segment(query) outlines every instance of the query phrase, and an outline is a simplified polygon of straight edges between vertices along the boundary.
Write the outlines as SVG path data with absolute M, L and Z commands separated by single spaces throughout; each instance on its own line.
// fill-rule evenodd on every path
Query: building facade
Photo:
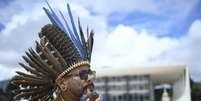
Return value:
M 189 73 L 188 69 L 186 65 L 161 65 L 157 66 L 137 67 L 125 67 L 117 68 L 119 67 L 114 68 L 114 67 L 97 70 L 97 78 L 95 82 L 96 89 L 103 99 L 102 101 L 159 101 L 163 98 L 161 93 L 159 97 L 157 93 L 157 98 L 155 98 L 155 90 L 154 88 L 159 85 L 163 85 L 166 84 L 171 85 L 171 90 L 170 88 L 171 93 L 170 95 L 171 95 L 169 99 L 172 101 L 191 101 L 191 95 L 190 80 Z M 158 99 L 160 100 L 155 100 Z
M 103 100 L 106 101 L 154 101 L 153 98 L 154 100 L 153 90 L 153 86 L 149 75 L 138 75 L 128 76 L 124 75 L 126 76 L 120 76 L 102 77 L 98 77 L 95 82 L 96 89 L 100 95 L 102 95 Z

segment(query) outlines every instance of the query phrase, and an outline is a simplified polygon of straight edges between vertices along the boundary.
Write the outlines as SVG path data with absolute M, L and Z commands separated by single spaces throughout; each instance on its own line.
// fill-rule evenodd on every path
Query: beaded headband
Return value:
M 80 62 L 72 64 L 69 68 L 68 66 L 67 69 L 63 72 L 60 74 L 59 75 L 56 80 L 56 82 L 60 79 L 65 75 L 67 74 L 74 69 L 75 69 L 81 66 L 87 65 L 91 66 L 90 65 L 89 61 L 80 61 Z

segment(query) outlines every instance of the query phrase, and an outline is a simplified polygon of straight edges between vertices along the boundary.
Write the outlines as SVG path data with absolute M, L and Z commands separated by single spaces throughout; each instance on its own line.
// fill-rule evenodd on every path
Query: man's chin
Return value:
M 90 93 L 94 92 L 94 84 L 93 83 L 86 85 L 83 89 L 83 94 L 86 95 L 90 94 Z
M 94 100 L 91 100 L 93 101 L 95 101 L 96 97 L 97 99 L 99 97 L 98 93 L 96 93 L 94 89 L 94 85 L 93 84 L 89 85 L 88 86 L 84 88 L 83 93 L 84 91 L 82 98 L 83 99 L 85 99 L 81 101 L 86 101 L 86 99 L 94 99 Z M 88 100 L 90 101 L 92 101 L 90 100 Z

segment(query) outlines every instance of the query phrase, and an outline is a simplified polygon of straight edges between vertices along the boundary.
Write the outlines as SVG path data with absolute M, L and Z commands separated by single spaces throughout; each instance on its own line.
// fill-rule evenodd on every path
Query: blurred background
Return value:
M 201 44 L 199 44 L 201 41 L 201 0 L 119 0 L 62 0 L 48 0 L 53 8 L 58 9 L 65 13 L 67 11 L 66 4 L 70 3 L 75 22 L 77 21 L 77 17 L 79 16 L 84 29 L 88 27 L 95 30 L 95 38 L 94 49 L 92 55 L 92 68 L 98 71 L 105 69 L 118 67 L 122 69 L 129 67 L 126 71 L 136 71 L 140 68 L 145 66 L 143 70 L 160 65 L 179 64 L 185 64 L 183 71 L 184 70 L 188 69 L 189 77 L 191 85 L 191 92 L 193 101 L 200 101 L 195 98 L 201 99 L 200 83 L 201 81 L 201 63 L 200 65 L 201 57 Z M 0 94 L 0 101 L 4 101 L 12 95 L 10 89 L 15 88 L 14 85 L 10 85 L 9 81 L 15 74 L 16 70 L 25 71 L 17 63 L 22 60 L 21 56 L 25 55 L 25 51 L 29 48 L 35 46 L 35 40 L 38 40 L 38 33 L 41 27 L 50 22 L 48 18 L 45 14 L 42 8 L 47 6 L 44 0 L 0 0 L 0 77 Z M 155 94 L 161 100 L 162 93 L 163 94 L 166 90 L 171 98 L 172 87 L 171 84 L 167 84 L 164 82 L 158 86 L 150 87 L 160 93 Z M 147 81 L 152 81 L 150 72 L 144 72 L 139 77 L 134 73 L 128 74 L 137 78 L 145 77 Z M 114 77 L 129 76 L 125 73 L 120 75 L 107 75 L 116 78 Z M 159 66 L 161 70 L 166 70 L 170 66 Z M 106 76 L 100 74 L 100 78 L 104 77 Z

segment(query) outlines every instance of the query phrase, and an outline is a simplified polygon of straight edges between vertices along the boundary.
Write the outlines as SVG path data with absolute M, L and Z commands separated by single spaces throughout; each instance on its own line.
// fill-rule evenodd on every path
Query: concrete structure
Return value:
M 105 98 L 109 101 L 154 101 L 154 92 L 153 88 L 157 85 L 162 84 L 168 84 L 172 85 L 173 95 L 172 93 L 171 101 L 191 101 L 190 88 L 190 79 L 188 69 L 189 68 L 185 65 L 158 65 L 156 66 L 127 67 L 115 67 L 100 69 L 97 70 L 97 79 L 95 83 L 96 86 L 99 93 L 103 94 Z M 135 96 L 141 93 L 139 100 L 131 100 L 132 96 Z M 120 96 L 125 96 L 125 100 L 121 100 L 124 99 Z M 145 86 L 143 87 L 145 88 L 141 87 L 142 89 L 137 88 L 141 86 Z M 130 87 L 135 84 L 135 87 Z M 131 78 L 135 78 L 136 79 L 131 79 Z M 138 84 L 134 83 L 138 82 Z M 110 96 L 112 96 L 112 100 L 111 98 Z
M 162 96 L 161 101 L 170 101 L 171 98 L 170 98 L 168 93 L 166 89 L 164 89 Z

